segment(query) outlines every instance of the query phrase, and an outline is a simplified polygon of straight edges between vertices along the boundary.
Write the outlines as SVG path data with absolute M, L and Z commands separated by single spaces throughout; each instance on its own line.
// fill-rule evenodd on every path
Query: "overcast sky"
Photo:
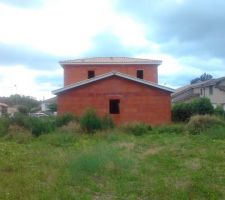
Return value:
M 0 0 L 0 96 L 6 96 L 17 93 L 32 96 L 41 99 L 51 97 L 52 90 L 63 86 L 63 73 L 58 61 L 66 59 L 72 59 L 99 56 L 122 56 L 155 59 L 160 59 L 164 62 L 159 68 L 159 80 L 160 84 L 175 88 L 188 84 L 194 78 L 205 72 L 217 77 L 225 76 L 225 1 L 220 0 L 126 0 L 30 0 Z

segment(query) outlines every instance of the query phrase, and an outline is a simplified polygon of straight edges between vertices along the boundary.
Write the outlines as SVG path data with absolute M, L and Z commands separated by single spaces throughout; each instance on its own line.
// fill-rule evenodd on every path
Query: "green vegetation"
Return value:
M 61 127 L 65 125 L 66 125 L 72 121 L 75 121 L 79 119 L 73 115 L 69 113 L 67 113 L 63 115 L 57 116 L 55 120 L 56 120 L 55 122 L 57 127 Z
M 80 124 L 82 131 L 87 132 L 85 133 L 90 133 L 92 134 L 99 130 L 102 130 L 114 128 L 115 125 L 114 124 L 110 116 L 107 116 L 107 115 L 102 118 L 98 116 L 95 110 L 91 108 L 88 108 L 81 117 L 80 120 Z
M 4 118 L 0 118 L 0 136 L 6 135 L 8 131 L 9 126 L 9 122 L 8 119 Z
M 149 132 L 150 131 L 152 131 L 152 129 L 150 125 L 144 123 L 138 122 L 135 122 L 131 123 L 125 124 L 121 126 L 122 131 L 126 133 L 135 135 L 136 136 L 140 136 Z
M 97 118 L 101 124 L 100 129 L 94 129 L 93 134 L 84 134 L 80 121 L 67 115 L 59 117 L 31 118 L 23 115 L 9 122 L 6 118 L 0 120 L 0 145 L 0 199 L 71 199 L 179 199 L 225 199 L 225 123 L 220 117 L 205 115 L 192 117 L 188 123 L 172 124 L 153 127 L 142 123 L 127 124 L 117 128 L 113 128 L 111 119 L 107 117 L 99 118 L 94 111 L 90 114 L 86 112 L 81 119 L 86 117 L 87 125 L 91 124 Z M 103 130 L 103 125 L 112 129 Z M 58 119 L 60 126 L 55 125 Z
M 210 128 L 214 128 L 216 129 L 221 126 L 225 127 L 225 121 L 224 121 L 219 118 L 215 116 L 205 115 L 194 115 L 196 116 L 192 116 L 187 125 L 187 129 L 189 130 L 189 133 L 193 134 L 197 134 L 205 131 Z
M 57 104 L 56 103 L 52 103 L 48 105 L 48 107 L 52 112 L 56 112 L 57 110 Z
M 136 122 L 123 125 L 116 128 L 110 116 L 99 117 L 94 110 L 88 109 L 80 118 L 76 117 L 70 114 L 66 114 L 62 116 L 37 118 L 18 113 L 12 118 L 0 118 L 0 199 L 8 199 L 12 200 L 23 199 L 104 199 L 178 199 L 225 199 L 225 122 L 220 110 L 213 115 L 190 115 L 187 123 L 176 123 L 152 127 L 147 124 Z M 191 107 L 203 113 L 211 111 L 208 100 L 203 100 L 193 103 Z
M 173 106 L 172 111 L 172 115 L 173 121 L 178 122 L 184 122 L 189 120 L 191 116 L 200 114 L 198 115 L 212 114 L 214 113 L 214 109 L 209 99 L 207 98 L 198 98 L 200 99 L 196 99 L 188 103 L 178 103 Z
M 32 137 L 29 132 L 23 134 L 19 131 L 12 133 L 11 137 L 0 137 L 0 199 L 112 199 L 225 199 L 225 159 L 225 129 L 221 127 L 221 130 L 211 129 L 198 135 L 190 135 L 183 132 L 177 134 L 172 131 L 167 132 L 162 130 L 170 130 L 169 125 L 162 128 L 157 127 L 147 134 L 138 137 L 115 130 L 108 132 L 99 132 L 93 135 L 80 134 L 76 132 L 67 133 L 56 131 L 52 133 L 40 135 L 38 138 Z M 178 130 L 173 127 L 172 130 Z
M 12 95 L 8 97 L 0 97 L 0 102 L 8 104 L 10 106 L 21 106 L 21 111 L 24 112 L 28 112 L 35 108 L 39 107 L 40 103 L 40 102 L 33 98 L 34 97 L 20 95 L 16 94 L 14 95 Z

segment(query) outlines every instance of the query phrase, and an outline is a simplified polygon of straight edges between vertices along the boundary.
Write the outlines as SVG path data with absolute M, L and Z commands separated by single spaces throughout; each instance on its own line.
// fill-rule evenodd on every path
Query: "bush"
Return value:
M 0 118 L 0 136 L 3 136 L 7 134 L 9 127 L 9 123 L 8 119 L 4 118 Z
M 88 133 L 93 133 L 97 130 L 100 130 L 102 127 L 101 119 L 98 116 L 95 111 L 96 110 L 91 109 L 87 109 L 83 115 L 80 120 L 80 125 L 82 130 Z
M 135 122 L 131 123 L 125 124 L 121 126 L 122 131 L 126 132 L 124 133 L 132 134 L 138 136 L 140 136 L 147 133 L 152 130 L 151 126 L 147 124 L 139 122 Z
M 202 115 L 209 114 L 213 114 L 214 110 L 214 109 L 209 99 L 207 98 L 200 98 L 195 100 L 194 99 L 191 103 L 192 109 L 192 114 L 197 114 Z
M 214 114 L 220 117 L 225 118 L 225 111 L 222 106 L 217 106 L 214 110 Z
M 209 114 L 213 114 L 214 110 L 214 109 L 209 99 L 207 98 L 198 98 L 200 99 L 196 99 L 188 103 L 179 103 L 174 105 L 172 109 L 172 117 L 173 121 L 178 122 L 184 122 L 189 120 L 191 116 L 199 114 L 202 115 Z
M 197 116 L 192 116 L 190 120 L 187 125 L 187 130 L 188 128 L 189 133 L 193 134 L 197 134 L 205 131 L 210 128 L 215 127 L 221 126 L 225 126 L 225 123 L 219 118 L 215 116 L 205 115 L 195 115 Z
M 177 103 L 179 104 L 175 104 L 172 109 L 172 117 L 173 121 L 178 122 L 182 122 L 186 121 L 191 117 L 192 113 L 192 108 L 190 103 Z
M 19 108 L 18 109 L 19 113 L 26 115 L 28 114 L 29 110 L 26 106 L 22 105 L 21 105 L 17 107 Z
M 42 134 L 48 133 L 54 131 L 55 129 L 55 121 L 53 119 L 49 118 L 38 118 L 32 117 L 34 118 L 30 118 L 28 123 L 31 130 L 32 135 L 36 136 L 37 137 L 41 135 Z
M 111 129 L 115 127 L 115 125 L 111 117 L 112 116 L 106 115 L 102 118 L 101 123 L 102 129 Z
M 21 113 L 15 113 L 15 115 L 11 118 L 10 119 L 10 124 L 20 126 L 25 128 L 29 128 L 29 126 L 28 121 L 29 117 Z
M 61 115 L 56 117 L 56 125 L 57 127 L 61 127 L 65 125 L 69 124 L 69 122 L 76 120 L 78 119 L 72 114 L 68 113 L 67 113 L 63 115 Z

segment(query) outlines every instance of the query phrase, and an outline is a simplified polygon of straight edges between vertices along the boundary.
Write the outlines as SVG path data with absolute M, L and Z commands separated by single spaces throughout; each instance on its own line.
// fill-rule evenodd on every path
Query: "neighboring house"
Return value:
M 120 57 L 98 57 L 96 58 L 92 58 L 72 60 L 62 61 L 60 63 L 64 70 L 64 87 L 52 92 L 57 95 L 57 99 L 58 113 L 61 114 L 69 112 L 80 115 L 88 108 L 93 107 L 100 116 L 110 115 L 117 124 L 125 123 L 126 122 L 139 121 L 154 124 L 171 123 L 171 94 L 175 90 L 164 86 L 158 85 L 158 67 L 161 63 L 161 61 L 155 60 Z
M 0 103 L 0 117 L 6 114 L 7 114 L 8 110 L 8 105 L 4 103 Z
M 8 107 L 8 115 L 12 117 L 16 114 L 15 113 L 19 112 L 18 111 L 18 108 L 15 106 L 10 106 L 12 107 Z
M 51 104 L 56 103 L 56 97 L 52 97 L 54 98 L 47 99 L 42 101 L 41 104 L 41 112 L 48 112 L 50 109 L 47 107 Z
M 219 105 L 223 106 L 223 107 L 225 111 L 225 77 L 221 77 L 223 78 L 212 79 L 207 81 L 195 83 L 195 84 L 188 85 L 177 89 L 175 93 L 173 94 L 172 95 L 172 101 L 173 103 L 182 102 L 187 102 L 197 98 L 204 97 L 205 97 L 209 98 L 213 106 L 215 107 Z

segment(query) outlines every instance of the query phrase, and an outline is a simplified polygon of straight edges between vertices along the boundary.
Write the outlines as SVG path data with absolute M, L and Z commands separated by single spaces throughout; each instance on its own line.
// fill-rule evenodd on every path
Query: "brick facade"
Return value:
M 144 72 L 144 79 L 155 83 L 158 83 L 158 65 L 150 64 L 146 65 L 130 64 L 110 64 L 101 65 L 95 64 L 79 65 L 75 64 L 77 65 L 64 65 L 64 86 L 80 81 L 87 79 L 87 76 L 88 70 L 94 70 L 95 72 L 95 76 L 96 76 L 107 73 L 113 71 L 117 71 L 131 76 L 136 77 L 136 74 L 137 70 L 143 70 Z
M 68 90 L 62 93 L 58 94 L 57 102 L 58 106 L 58 113 L 61 114 L 68 112 L 71 112 L 80 115 L 89 107 L 94 107 L 100 116 L 104 116 L 105 114 L 109 114 L 109 99 L 120 99 L 120 114 L 111 114 L 112 117 L 117 124 L 126 123 L 124 122 L 140 121 L 145 122 L 151 124 L 156 124 L 171 123 L 171 101 L 170 92 L 156 88 L 147 86 L 133 81 L 127 80 L 123 78 L 117 77 L 108 78 L 84 85 L 80 87 Z M 148 68 L 152 70 L 156 70 L 158 68 Z M 68 83 L 73 80 L 67 79 Z M 100 71 L 103 73 L 103 66 Z M 68 79 L 68 76 L 64 77 Z

